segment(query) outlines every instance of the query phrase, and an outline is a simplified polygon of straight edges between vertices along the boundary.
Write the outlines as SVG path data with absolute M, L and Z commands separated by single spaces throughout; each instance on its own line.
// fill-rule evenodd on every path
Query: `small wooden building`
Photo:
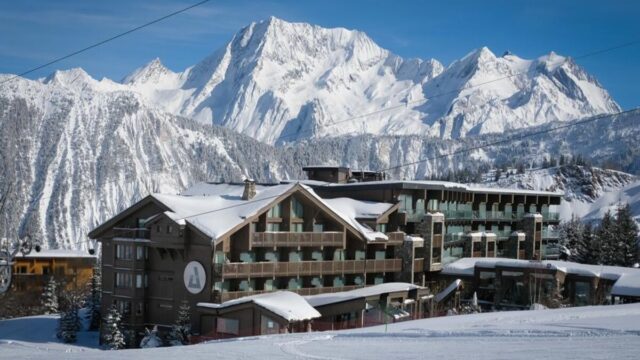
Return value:
M 311 331 L 311 321 L 322 316 L 301 296 L 291 291 L 278 291 L 239 298 L 219 304 L 201 302 L 197 304 L 197 312 L 200 317 L 201 333 L 196 341 L 230 338 L 235 337 Z

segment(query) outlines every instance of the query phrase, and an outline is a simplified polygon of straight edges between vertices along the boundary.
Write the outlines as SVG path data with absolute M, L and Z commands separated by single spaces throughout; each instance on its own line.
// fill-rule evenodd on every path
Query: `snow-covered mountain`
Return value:
M 563 191 L 564 200 L 559 208 L 562 220 L 568 220 L 573 216 L 589 221 L 600 219 L 607 210 L 614 212 L 620 204 L 627 203 L 631 206 L 632 214 L 638 223 L 640 223 L 640 180 L 637 176 L 619 171 L 573 165 L 528 171 L 524 174 L 505 174 L 497 181 L 491 181 L 482 184 L 494 187 L 509 188 L 517 188 L 550 191 Z
M 570 59 L 552 53 L 533 60 L 526 60 L 509 53 L 498 58 L 487 47 L 476 50 L 445 68 L 437 60 L 403 59 L 378 46 L 364 33 L 340 28 L 328 29 L 303 23 L 290 23 L 273 17 L 268 20 L 251 24 L 238 32 L 228 44 L 197 64 L 177 74 L 164 67 L 157 58 L 122 80 L 130 89 L 140 93 L 145 99 L 168 112 L 227 127 L 270 144 L 315 137 L 330 137 L 351 134 L 395 135 L 418 134 L 450 138 L 516 129 L 552 122 L 570 120 L 592 115 L 619 111 L 619 107 L 597 81 Z
M 552 154 L 583 154 L 598 163 L 611 161 L 627 172 L 640 173 L 639 112 L 607 118 L 554 132 L 552 136 L 542 133 L 557 121 L 619 109 L 594 79 L 569 60 L 553 55 L 528 62 L 511 55 L 496 57 L 484 48 L 445 68 L 436 61 L 405 60 L 380 48 L 361 32 L 288 23 L 274 18 L 243 28 L 227 46 L 182 73 L 172 72 L 156 60 L 119 82 L 94 79 L 81 69 L 58 71 L 40 80 L 15 79 L 4 83 L 9 76 L 0 74 L 0 194 L 9 191 L 7 210 L 0 217 L 0 236 L 32 235 L 50 247 L 83 248 L 88 230 L 152 191 L 177 192 L 197 181 L 239 181 L 248 176 L 264 182 L 301 177 L 304 164 L 333 164 L 375 170 L 387 170 L 394 179 L 419 179 L 457 169 L 474 169 L 517 161 L 534 162 Z M 491 142 L 513 135 L 515 141 L 454 156 L 444 155 Z M 327 127 L 323 125 L 401 104 L 392 111 L 378 113 L 378 119 L 364 118 Z M 498 75 L 513 77 L 472 88 Z M 269 144 L 299 140 L 276 147 Z M 519 140 L 532 131 L 539 135 Z M 398 166 L 425 159 L 409 166 Z

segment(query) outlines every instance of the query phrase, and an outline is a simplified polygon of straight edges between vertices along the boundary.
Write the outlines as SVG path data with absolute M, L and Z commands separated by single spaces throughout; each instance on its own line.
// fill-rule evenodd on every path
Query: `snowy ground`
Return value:
M 0 358 L 23 359 L 49 358 L 54 359 L 109 359 L 113 358 L 142 359 L 230 359 L 249 358 L 272 359 L 408 359 L 441 357 L 447 359 L 637 359 L 640 352 L 640 304 L 573 308 L 567 309 L 491 313 L 420 320 L 389 325 L 386 333 L 384 326 L 346 331 L 256 337 L 214 342 L 186 347 L 142 350 L 103 351 L 77 345 L 69 346 L 58 343 L 52 334 L 55 324 L 53 317 L 33 317 L 0 322 Z M 87 344 L 96 339 L 83 336 L 80 343 Z

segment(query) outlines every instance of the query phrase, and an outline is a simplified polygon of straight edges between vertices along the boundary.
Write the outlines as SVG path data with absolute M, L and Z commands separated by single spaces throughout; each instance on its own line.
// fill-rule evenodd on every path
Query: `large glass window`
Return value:
M 386 223 L 376 224 L 376 229 L 378 232 L 385 233 L 387 232 L 387 225 Z
M 133 258 L 133 245 L 127 244 L 117 244 L 116 247 L 116 259 L 123 260 L 132 260 Z
M 295 198 L 293 198 L 291 202 L 291 217 L 296 218 L 303 218 L 304 216 L 304 209 L 302 203 L 301 203 Z
M 401 194 L 398 196 L 398 200 L 400 203 L 400 210 L 403 211 L 409 212 L 413 210 L 412 197 L 412 195 L 408 194 Z
M 291 231 L 294 232 L 303 232 L 303 224 L 301 223 L 295 223 L 291 225 L 293 226 L 292 227 Z
M 119 288 L 131 288 L 133 284 L 132 283 L 132 274 L 128 273 L 123 273 L 117 272 L 115 278 L 115 286 Z
M 324 230 L 324 224 L 320 223 L 315 223 L 313 226 L 313 232 L 323 232 Z
M 269 232 L 279 232 L 280 230 L 280 223 L 267 223 L 266 231 Z
M 267 217 L 274 218 L 280 218 L 281 216 L 281 205 L 282 204 L 278 203 L 268 211 L 267 216 Z
M 216 320 L 216 328 L 218 333 L 230 334 L 235 335 L 239 335 L 239 320 L 235 319 L 231 319 L 218 317 Z

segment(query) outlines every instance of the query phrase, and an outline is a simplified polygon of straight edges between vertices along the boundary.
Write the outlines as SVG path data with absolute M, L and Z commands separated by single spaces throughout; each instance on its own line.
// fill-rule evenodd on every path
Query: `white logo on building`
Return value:
M 204 289 L 206 281 L 206 275 L 204 267 L 200 263 L 196 261 L 192 261 L 187 264 L 185 268 L 183 277 L 185 286 L 188 291 L 193 294 L 198 294 Z

